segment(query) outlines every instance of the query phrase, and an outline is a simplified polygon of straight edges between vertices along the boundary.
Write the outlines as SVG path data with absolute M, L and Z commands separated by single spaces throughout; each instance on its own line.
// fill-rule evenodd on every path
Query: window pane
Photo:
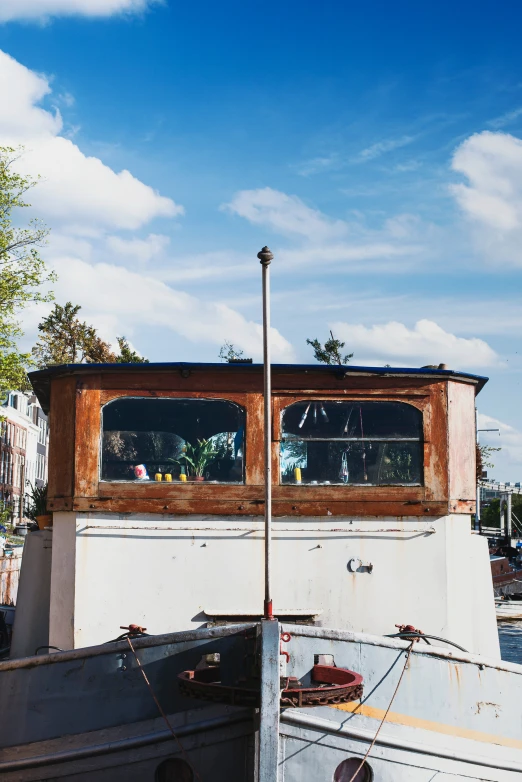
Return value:
M 173 481 L 186 480 L 229 482 L 243 482 L 244 446 L 244 411 L 239 406 L 225 400 L 124 398 L 110 403 L 103 408 L 102 423 L 102 480 L 155 480 L 156 475 L 171 475 Z
M 307 439 L 369 438 L 378 437 L 386 439 L 400 437 L 422 438 L 422 414 L 415 408 L 407 404 L 391 402 L 376 402 L 313 401 L 309 402 L 298 402 L 285 409 L 283 416 L 283 432 Z
M 423 479 L 422 413 L 408 404 L 385 402 L 353 402 L 312 401 L 296 403 L 286 408 L 283 414 L 281 453 L 281 482 L 286 483 L 335 483 L 373 485 L 421 484 Z

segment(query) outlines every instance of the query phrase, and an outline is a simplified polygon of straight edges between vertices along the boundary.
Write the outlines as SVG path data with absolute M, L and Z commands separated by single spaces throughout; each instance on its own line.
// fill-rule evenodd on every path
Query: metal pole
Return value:
M 512 531 L 512 493 L 508 492 L 506 495 L 506 535 L 508 539 L 508 545 L 512 546 L 511 545 Z
M 270 281 L 269 266 L 274 256 L 266 245 L 257 255 L 262 266 L 263 298 L 263 351 L 264 373 L 264 451 L 265 473 L 265 580 L 264 619 L 273 619 L 273 610 L 271 590 L 271 541 L 272 491 L 271 462 L 271 438 L 272 416 L 271 393 L 271 363 L 270 340 Z
M 261 700 L 259 732 L 258 782 L 277 782 L 278 778 L 280 734 L 280 690 L 281 686 L 279 662 L 280 656 L 280 624 L 276 621 L 262 620 L 260 624 L 261 642 Z
M 477 476 L 476 491 L 476 506 L 475 523 L 474 525 L 475 531 L 481 532 L 481 476 Z M 479 448 L 479 442 L 480 432 L 500 432 L 500 430 L 491 428 L 485 429 L 478 429 L 478 412 L 475 407 L 476 417 L 476 438 L 477 448 Z

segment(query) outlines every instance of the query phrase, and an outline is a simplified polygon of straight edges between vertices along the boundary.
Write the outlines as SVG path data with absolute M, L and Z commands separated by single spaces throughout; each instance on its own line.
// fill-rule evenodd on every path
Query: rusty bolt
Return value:
M 243 510 L 244 509 L 244 505 L 239 505 L 238 508 L 239 510 Z
M 95 504 L 90 504 L 89 507 L 93 509 L 97 507 L 96 506 Z
M 257 256 L 263 266 L 268 266 L 272 261 L 274 256 L 267 246 L 264 246 L 261 251 L 257 255 Z

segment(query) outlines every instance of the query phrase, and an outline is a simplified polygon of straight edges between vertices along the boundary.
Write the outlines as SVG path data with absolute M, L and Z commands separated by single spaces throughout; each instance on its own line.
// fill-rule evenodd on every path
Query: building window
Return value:
M 225 400 L 124 398 L 108 403 L 102 410 L 102 435 L 101 480 L 136 481 L 157 479 L 179 481 L 209 481 L 223 483 L 240 483 L 244 481 L 244 446 L 245 412 L 240 406 Z
M 368 402 L 311 400 L 292 404 L 282 412 L 281 483 L 373 485 L 421 485 L 423 478 L 423 430 L 422 413 L 411 405 L 395 402 Z

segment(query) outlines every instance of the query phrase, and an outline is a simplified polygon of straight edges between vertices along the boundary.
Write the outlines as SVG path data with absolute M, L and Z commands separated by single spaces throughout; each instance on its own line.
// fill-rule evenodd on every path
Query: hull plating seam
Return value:
M 376 745 L 384 746 L 396 749 L 473 764 L 498 770 L 522 772 L 522 762 L 503 762 L 477 755 L 451 751 L 438 746 L 434 747 L 424 744 L 388 736 L 380 735 L 376 741 Z M 353 728 L 346 725 L 292 711 L 284 711 L 281 715 L 281 723 L 294 725 L 300 728 L 307 728 L 329 734 L 348 737 L 365 742 L 372 742 L 376 733 L 370 730 Z M 517 743 L 522 746 L 522 741 Z
M 166 741 L 174 740 L 170 730 L 162 730 L 135 737 L 48 754 L 16 759 L 0 762 L 0 774 L 13 771 L 51 765 L 58 763 L 63 763 L 137 748 Z M 198 722 L 176 728 L 176 736 L 182 737 L 212 730 L 243 722 L 249 722 L 253 719 L 251 712 L 242 711 L 237 713 Z

